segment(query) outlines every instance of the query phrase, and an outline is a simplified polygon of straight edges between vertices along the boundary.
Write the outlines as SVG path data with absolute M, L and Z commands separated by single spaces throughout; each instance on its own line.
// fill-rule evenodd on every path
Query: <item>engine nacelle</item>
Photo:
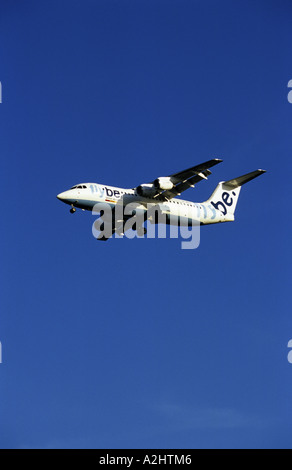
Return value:
M 149 184 L 142 184 L 137 187 L 137 194 L 141 196 L 147 197 L 151 197 L 155 195 L 157 191 L 156 190 L 155 186 L 151 183 Z
M 154 182 L 155 187 L 161 190 L 169 190 L 173 188 L 173 186 L 174 186 L 169 177 L 158 177 Z

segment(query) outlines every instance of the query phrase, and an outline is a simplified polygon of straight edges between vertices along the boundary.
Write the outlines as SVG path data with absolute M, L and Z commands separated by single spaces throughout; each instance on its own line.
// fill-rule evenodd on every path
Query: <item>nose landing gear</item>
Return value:
M 74 204 L 71 205 L 70 213 L 72 214 L 76 212 L 76 208 L 72 205 Z

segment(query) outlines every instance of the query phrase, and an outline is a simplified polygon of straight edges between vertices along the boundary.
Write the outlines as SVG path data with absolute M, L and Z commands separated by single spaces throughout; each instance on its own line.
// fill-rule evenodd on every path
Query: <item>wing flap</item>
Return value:
M 212 159 L 208 161 L 185 170 L 169 175 L 172 182 L 175 183 L 182 182 L 190 178 L 195 175 L 199 175 L 197 174 L 205 171 L 203 170 L 207 170 L 215 165 L 222 162 L 224 160 L 218 159 Z
M 173 174 L 169 176 L 174 186 L 171 190 L 161 191 L 154 197 L 159 197 L 165 199 L 163 200 L 168 200 L 179 195 L 184 191 L 192 187 L 203 179 L 207 179 L 211 172 L 209 168 L 214 166 L 224 161 L 220 159 L 213 159 L 208 161 L 190 168 L 186 170 Z

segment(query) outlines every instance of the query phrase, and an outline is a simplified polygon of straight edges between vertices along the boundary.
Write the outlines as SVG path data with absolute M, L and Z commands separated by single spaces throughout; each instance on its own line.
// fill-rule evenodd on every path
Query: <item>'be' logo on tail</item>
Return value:
M 211 202 L 215 209 L 221 211 L 223 215 L 226 215 L 227 214 L 227 210 L 226 206 L 231 207 L 234 201 L 233 200 L 233 199 L 228 192 L 223 192 L 221 198 L 222 196 L 222 201 L 218 201 L 217 203 Z M 234 191 L 232 193 L 234 197 L 236 194 Z

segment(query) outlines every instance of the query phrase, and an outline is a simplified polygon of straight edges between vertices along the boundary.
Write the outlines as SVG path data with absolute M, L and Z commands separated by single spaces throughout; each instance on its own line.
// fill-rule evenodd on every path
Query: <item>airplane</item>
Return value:
M 199 182 L 207 179 L 211 173 L 210 168 L 224 161 L 216 158 L 177 173 L 157 178 L 153 182 L 141 184 L 134 188 L 127 189 L 95 183 L 83 183 L 75 185 L 69 189 L 57 195 L 59 200 L 71 206 L 70 213 L 74 213 L 78 209 L 93 211 L 97 204 L 105 204 L 110 207 L 112 214 L 112 219 L 105 222 L 110 225 L 105 236 L 103 232 L 96 239 L 101 240 L 107 240 L 116 232 L 123 235 L 125 223 L 130 217 L 124 211 L 118 220 L 114 217 L 118 207 L 124 208 L 129 204 L 134 204 L 136 211 L 143 214 L 143 223 L 149 218 L 151 223 L 160 223 L 161 218 L 150 215 L 149 207 L 158 211 L 159 214 L 165 216 L 163 223 L 172 225 L 174 219 L 176 223 L 183 223 L 190 227 L 196 221 L 203 225 L 234 221 L 234 214 L 241 188 L 246 183 L 263 174 L 266 170 L 259 169 L 233 179 L 219 183 L 208 200 L 198 203 L 177 198 L 184 191 L 195 186 Z M 136 227 L 134 223 L 133 228 L 141 234 L 141 227 Z M 142 227 L 142 234 L 146 234 L 146 229 Z

